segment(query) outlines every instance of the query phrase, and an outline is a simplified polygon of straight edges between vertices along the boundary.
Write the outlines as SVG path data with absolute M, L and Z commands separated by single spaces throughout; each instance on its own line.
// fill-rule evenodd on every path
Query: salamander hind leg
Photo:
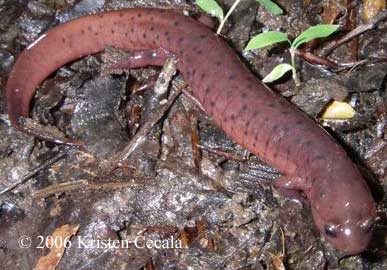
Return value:
M 274 184 L 273 184 L 276 189 L 281 195 L 303 207 L 309 207 L 309 202 L 306 198 L 304 193 L 302 191 L 306 189 L 306 185 L 305 180 L 299 177 L 298 177 L 281 176 L 274 180 Z

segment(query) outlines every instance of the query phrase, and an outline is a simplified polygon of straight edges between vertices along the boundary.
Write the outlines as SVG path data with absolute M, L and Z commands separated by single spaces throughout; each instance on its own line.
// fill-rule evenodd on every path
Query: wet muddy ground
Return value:
M 184 79 L 178 73 L 171 82 L 168 107 L 162 105 L 168 94 L 156 95 L 153 89 L 161 68 L 152 67 L 127 70 L 110 70 L 105 63 L 118 52 L 107 51 L 80 59 L 61 68 L 41 85 L 31 109 L 33 118 L 43 124 L 56 127 L 68 137 L 82 142 L 83 147 L 67 146 L 39 140 L 14 129 L 8 120 L 4 96 L 5 83 L 17 55 L 43 32 L 63 22 L 94 12 L 132 7 L 164 7 L 186 12 L 197 17 L 201 12 L 191 1 L 55 0 L 30 1 L 18 0 L 0 0 L 0 181 L 0 269 L 30 269 L 42 266 L 42 258 L 46 255 L 58 263 L 57 269 L 380 269 L 387 269 L 387 217 L 386 213 L 387 163 L 387 20 L 335 50 L 325 58 L 341 66 L 367 58 L 367 62 L 341 69 L 328 67 L 301 57 L 296 60 L 302 84 L 296 87 L 289 75 L 271 86 L 321 123 L 344 147 L 366 175 L 378 205 L 378 219 L 375 225 L 374 238 L 368 251 L 361 255 L 343 258 L 321 238 L 313 223 L 309 209 L 280 195 L 271 185 L 279 173 L 227 137 L 200 108 L 184 86 Z M 280 30 L 294 37 L 310 25 L 335 22 L 345 26 L 344 32 L 366 23 L 366 18 L 374 16 L 362 1 L 282 1 L 277 1 L 287 12 L 281 16 L 274 16 L 254 1 L 242 1 L 222 30 L 224 36 L 260 79 L 276 65 L 290 59 L 286 48 L 281 45 L 246 53 L 243 49 L 251 37 L 265 30 Z M 323 120 L 320 113 L 332 99 L 349 102 L 357 112 L 354 118 L 347 120 Z M 71 238 L 72 245 L 59 252 L 59 260 L 47 249 L 47 238 L 57 234 Z M 128 240 L 129 246 L 115 248 L 100 247 L 83 243 L 83 239 Z M 330 39 L 311 43 L 302 49 L 320 55 L 329 42 L 339 38 L 340 34 Z M 135 246 L 137 237 L 164 241 L 164 248 Z M 128 147 L 128 142 L 136 146 L 124 160 L 112 166 L 117 154 Z M 234 1 L 219 1 L 227 10 Z

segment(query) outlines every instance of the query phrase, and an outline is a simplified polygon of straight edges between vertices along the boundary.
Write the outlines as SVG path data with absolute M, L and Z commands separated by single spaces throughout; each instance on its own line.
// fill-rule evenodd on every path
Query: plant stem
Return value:
M 297 87 L 298 86 L 300 85 L 300 81 L 297 75 L 296 67 L 295 62 L 295 49 L 291 48 L 289 50 L 291 57 L 291 64 L 293 68 L 292 72 L 292 76 L 294 81 Z
M 229 10 L 224 18 L 221 22 L 217 30 L 216 34 L 219 35 L 226 21 L 231 14 L 235 9 L 240 2 L 242 0 L 236 0 Z

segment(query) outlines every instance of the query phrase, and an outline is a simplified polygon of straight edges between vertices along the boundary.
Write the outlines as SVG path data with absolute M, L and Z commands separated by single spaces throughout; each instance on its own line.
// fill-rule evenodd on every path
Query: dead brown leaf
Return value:
M 46 256 L 40 257 L 35 268 L 37 270 L 55 270 L 59 262 L 62 257 L 66 247 L 67 242 L 70 240 L 71 236 L 75 235 L 79 229 L 79 225 L 70 225 L 66 224 L 58 228 L 53 232 L 51 236 L 46 238 L 47 239 L 46 243 L 47 247 L 50 247 L 50 252 Z
M 363 19 L 367 22 L 372 19 L 377 15 L 378 15 L 381 10 L 386 9 L 386 0 L 364 0 L 363 3 Z
M 270 268 L 274 270 L 284 270 L 286 269 L 283 262 L 282 258 L 283 258 L 282 256 L 278 256 L 272 253 L 268 252 L 269 255 L 271 260 L 271 266 Z

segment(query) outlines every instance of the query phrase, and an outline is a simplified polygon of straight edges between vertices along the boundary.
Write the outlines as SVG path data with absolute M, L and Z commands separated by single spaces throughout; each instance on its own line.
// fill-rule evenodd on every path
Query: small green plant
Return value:
M 337 25 L 321 24 L 323 25 L 319 25 L 313 26 L 304 31 L 291 42 L 286 34 L 282 33 L 283 32 L 271 31 L 262 33 L 252 38 L 248 43 L 245 49 L 247 51 L 261 48 L 272 45 L 278 43 L 287 41 L 290 45 L 289 51 L 291 56 L 291 64 L 285 63 L 277 65 L 262 81 L 266 83 L 272 82 L 280 78 L 289 71 L 292 71 L 293 78 L 297 85 L 299 82 L 296 71 L 295 62 L 295 52 L 299 46 L 310 41 L 314 39 L 327 37 L 332 34 L 338 30 L 339 26 Z
M 229 17 L 235 9 L 240 2 L 242 0 L 236 0 L 230 8 L 225 17 L 223 10 L 215 0 L 196 0 L 196 4 L 203 10 L 218 19 L 220 24 L 217 30 L 217 34 L 221 34 L 220 33 L 225 23 Z M 258 2 L 263 6 L 270 12 L 275 15 L 279 15 L 283 13 L 283 10 L 277 4 L 270 0 L 255 0 Z

